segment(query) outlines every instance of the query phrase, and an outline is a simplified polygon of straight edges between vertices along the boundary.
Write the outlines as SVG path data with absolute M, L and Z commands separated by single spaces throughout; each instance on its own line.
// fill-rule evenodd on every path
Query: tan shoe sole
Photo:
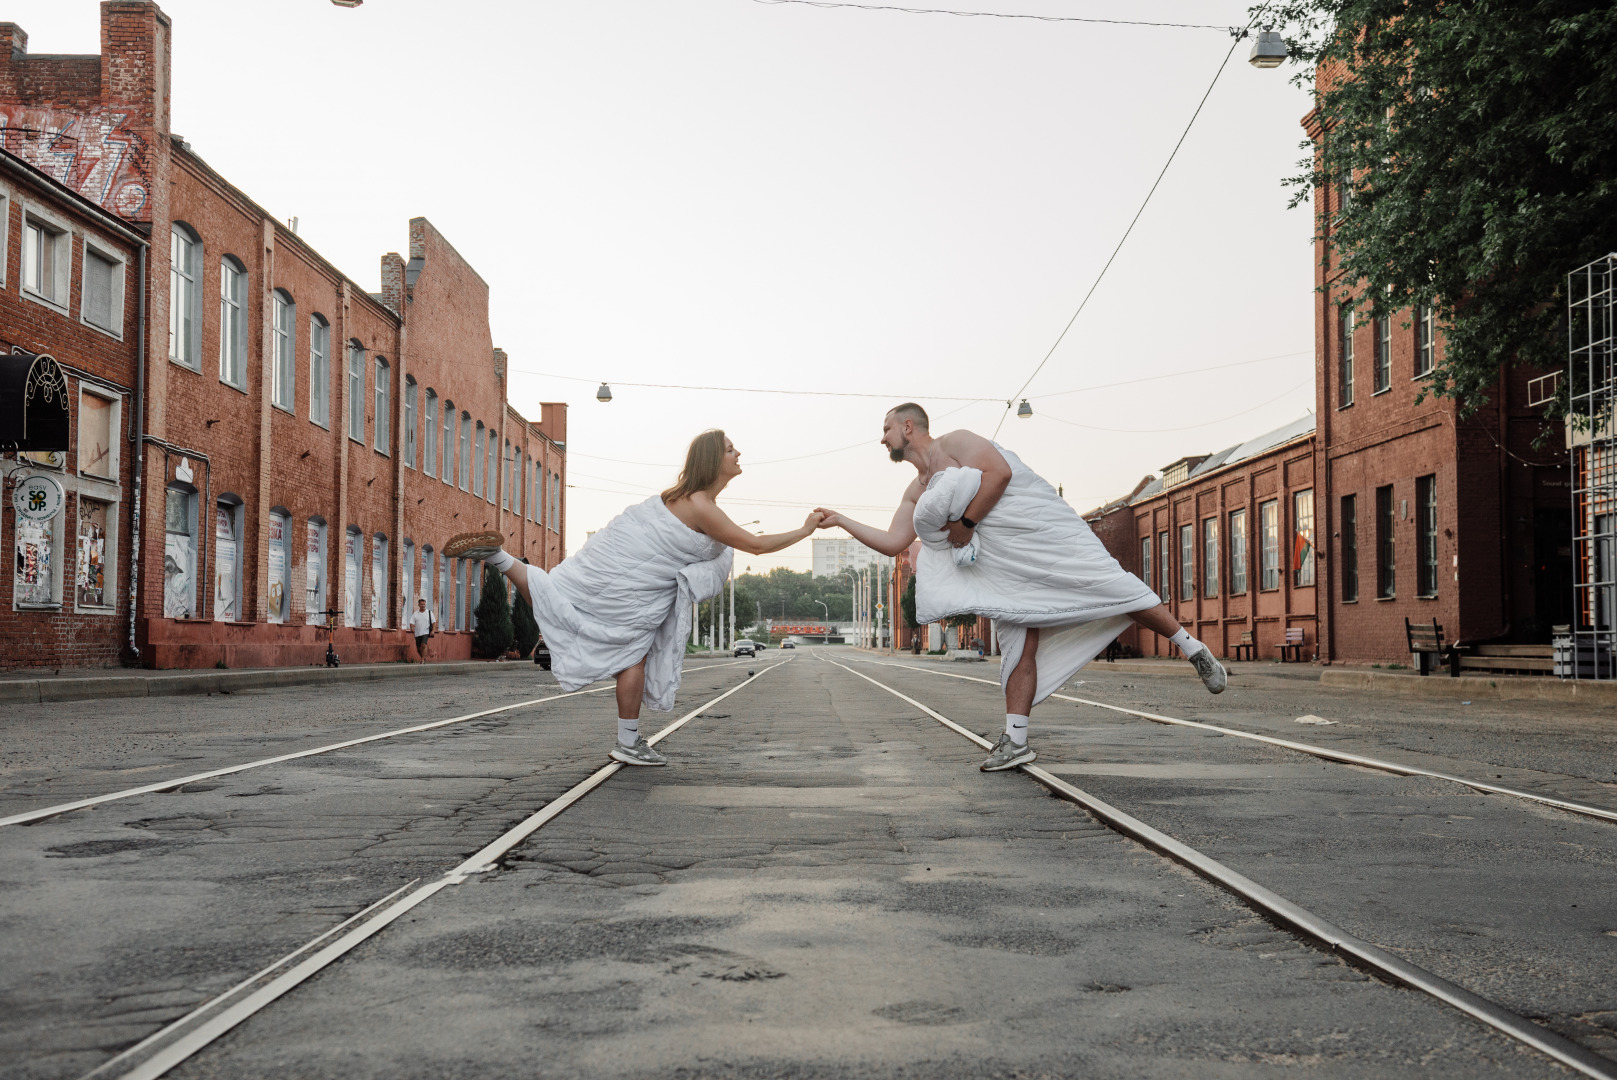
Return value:
M 497 531 L 479 531 L 458 534 L 454 536 L 443 545 L 440 554 L 447 558 L 464 558 L 468 552 L 482 551 L 485 556 L 502 547 L 505 537 Z

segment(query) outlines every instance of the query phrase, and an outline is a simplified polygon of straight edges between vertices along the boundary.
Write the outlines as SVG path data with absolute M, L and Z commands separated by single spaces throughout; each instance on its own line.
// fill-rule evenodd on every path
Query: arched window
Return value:
M 242 574 L 241 541 L 243 533 L 245 505 L 242 499 L 233 493 L 227 492 L 218 496 L 214 510 L 214 619 L 220 621 L 242 621 L 245 616 L 242 598 Z
M 283 506 L 272 507 L 269 520 L 268 545 L 268 599 L 267 622 L 280 624 L 286 622 L 289 614 L 292 529 L 290 513 Z
M 472 451 L 472 420 L 468 412 L 462 411 L 460 419 L 460 443 L 459 447 L 460 461 L 459 483 L 462 490 L 470 490 L 473 462 Z
M 220 281 L 219 380 L 238 389 L 246 389 L 245 361 L 247 350 L 246 290 L 247 278 L 244 264 L 234 256 L 226 255 L 221 259 Z
M 405 468 L 415 468 L 417 424 L 417 408 L 418 386 L 413 377 L 407 375 L 405 389 L 404 414 L 404 430 L 402 434 L 402 443 Z
M 427 388 L 424 397 L 425 441 L 422 467 L 424 474 L 435 477 L 438 473 L 438 433 L 439 429 L 436 392 L 431 388 Z
M 357 627 L 361 625 L 362 573 L 364 538 L 361 529 L 351 525 L 345 530 L 343 595 L 344 599 L 344 626 Z
M 164 618 L 188 619 L 195 617 L 197 600 L 196 578 L 197 564 L 197 490 L 187 482 L 173 481 L 165 489 Z
M 385 454 L 390 453 L 390 366 L 384 357 L 376 356 L 374 365 L 375 401 L 374 436 L 373 448 Z
M 356 341 L 350 341 L 349 346 L 348 371 L 348 438 L 364 443 L 365 406 L 365 358 L 363 345 Z
M 473 444 L 472 475 L 472 493 L 478 496 L 482 495 L 484 469 L 483 465 L 484 457 L 483 452 L 485 433 L 484 425 L 479 420 L 475 425 Z M 492 475 L 490 479 L 492 484 Z
M 309 363 L 309 419 L 320 426 L 329 428 L 330 366 L 330 324 L 320 313 L 313 313 L 310 318 Z
M 442 442 L 443 462 L 440 475 L 445 483 L 453 486 L 456 481 L 455 449 L 456 445 L 455 422 L 455 407 L 453 402 L 446 399 L 443 406 L 442 425 Z
M 171 250 L 169 311 L 169 356 L 172 362 L 200 372 L 202 245 L 200 237 L 190 226 L 182 222 L 174 222 L 171 228 Z
M 408 626 L 409 615 L 416 609 L 415 598 L 416 587 L 415 564 L 416 545 L 411 537 L 407 537 L 402 541 L 400 571 L 401 591 L 400 595 L 402 612 L 400 626 Z
M 273 294 L 272 309 L 272 334 L 273 368 L 272 405 L 288 411 L 293 411 L 295 390 L 295 341 L 296 307 L 290 294 L 283 289 L 276 289 Z
M 417 594 L 418 598 L 426 600 L 428 610 L 432 611 L 434 607 L 434 584 L 435 578 L 434 549 L 431 544 L 421 546 L 421 564 Z
M 370 626 L 374 628 L 383 628 L 387 626 L 389 612 L 387 598 L 387 571 L 389 552 L 388 538 L 385 533 L 378 532 L 372 536 Z
M 305 536 L 305 612 L 306 622 L 311 625 L 325 625 L 327 621 L 326 611 L 327 581 L 327 526 L 324 518 L 317 515 L 308 519 Z
M 496 499 L 496 488 L 499 466 L 497 439 L 495 430 L 491 427 L 488 431 L 486 457 L 487 464 L 486 473 L 488 480 L 485 493 L 487 501 L 492 504 Z

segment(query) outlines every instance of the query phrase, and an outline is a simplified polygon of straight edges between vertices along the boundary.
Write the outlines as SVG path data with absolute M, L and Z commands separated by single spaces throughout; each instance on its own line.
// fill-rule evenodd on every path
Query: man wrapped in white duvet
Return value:
M 1227 673 L 1205 645 L 1190 636 L 1150 588 L 1119 565 L 1079 515 L 1014 454 L 966 430 L 930 437 L 927 415 L 920 405 L 906 402 L 887 413 L 882 441 L 894 462 L 909 462 L 918 470 L 886 532 L 821 507 L 821 528 L 840 527 L 875 551 L 895 557 L 919 537 L 923 543 L 916 569 L 916 621 L 923 624 L 970 613 L 994 618 L 1002 652 L 1001 676 L 1006 702 L 1005 732 L 981 767 L 984 772 L 1010 769 L 1036 759 L 1027 737 L 1030 709 L 1054 692 L 1133 621 L 1168 638 L 1193 665 L 1210 692 L 1221 693 L 1227 684 Z
M 640 735 L 638 723 L 642 703 L 660 711 L 671 710 L 680 681 L 693 604 L 720 593 L 730 573 L 735 548 L 759 555 L 783 549 L 814 532 L 821 515 L 811 512 L 801 528 L 781 534 L 754 535 L 737 526 L 715 503 L 725 486 L 742 472 L 738 451 L 721 430 L 700 433 L 690 445 L 677 485 L 625 510 L 587 540 L 582 549 L 549 572 L 519 561 L 500 548 L 504 538 L 499 532 L 462 533 L 443 545 L 443 557 L 485 559 L 502 571 L 531 606 L 552 656 L 551 670 L 563 688 L 572 691 L 609 676 L 615 678 L 619 733 L 609 756 L 628 765 L 664 765 L 668 760 Z

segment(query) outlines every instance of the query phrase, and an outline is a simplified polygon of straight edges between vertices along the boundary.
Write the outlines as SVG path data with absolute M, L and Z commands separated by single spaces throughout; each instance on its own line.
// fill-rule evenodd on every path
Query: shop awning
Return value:
M 58 363 L 49 354 L 35 354 L 14 346 L 12 354 L 0 354 L 0 451 L 69 451 L 70 425 L 67 381 Z

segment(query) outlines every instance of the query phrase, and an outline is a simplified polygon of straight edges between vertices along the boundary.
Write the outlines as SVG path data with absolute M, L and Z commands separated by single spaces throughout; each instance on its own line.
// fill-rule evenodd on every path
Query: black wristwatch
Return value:
M 975 530 L 977 523 L 967 516 L 963 515 L 957 520 L 962 524 L 969 529 Z

